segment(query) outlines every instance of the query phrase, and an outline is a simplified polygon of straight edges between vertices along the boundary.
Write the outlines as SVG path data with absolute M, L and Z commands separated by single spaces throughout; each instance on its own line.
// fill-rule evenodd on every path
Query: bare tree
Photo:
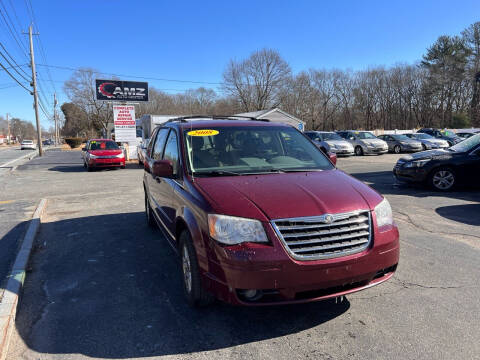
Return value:
M 263 49 L 253 53 L 248 59 L 239 62 L 231 60 L 223 74 L 224 83 L 223 88 L 226 94 L 238 98 L 242 105 L 243 111 L 253 111 L 260 110 L 277 106 L 279 102 L 279 93 L 281 89 L 285 84 L 291 72 L 289 65 L 281 57 L 277 51 L 269 49 Z
M 73 73 L 70 79 L 66 81 L 63 88 L 71 102 L 83 110 L 87 117 L 87 121 L 91 124 L 90 127 L 96 127 L 106 133 L 108 131 L 109 125 L 113 123 L 113 111 L 111 105 L 106 102 L 96 100 L 95 79 L 100 77 L 100 75 L 96 70 L 89 68 L 84 68 L 78 70 Z

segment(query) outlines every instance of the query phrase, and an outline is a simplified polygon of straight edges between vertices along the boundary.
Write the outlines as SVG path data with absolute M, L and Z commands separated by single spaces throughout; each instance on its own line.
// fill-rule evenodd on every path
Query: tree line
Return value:
M 136 117 L 146 114 L 219 114 L 226 115 L 279 107 L 283 110 L 305 121 L 308 129 L 321 130 L 360 129 L 408 129 L 422 127 L 458 128 L 471 127 L 480 127 L 480 22 L 476 22 L 456 36 L 442 35 L 428 48 L 420 61 L 414 64 L 398 64 L 391 67 L 377 66 L 358 71 L 335 69 L 309 69 L 293 75 L 289 65 L 276 50 L 264 49 L 254 52 L 246 59 L 229 61 L 223 73 L 223 81 L 217 90 L 202 87 L 173 95 L 151 87 L 149 97 L 151 101 L 136 106 Z M 64 85 L 64 90 L 71 101 L 62 106 L 65 121 L 63 129 L 64 135 L 85 135 L 105 130 L 112 121 L 112 109 L 108 104 L 96 101 L 94 79 L 102 77 L 94 69 L 78 69 Z

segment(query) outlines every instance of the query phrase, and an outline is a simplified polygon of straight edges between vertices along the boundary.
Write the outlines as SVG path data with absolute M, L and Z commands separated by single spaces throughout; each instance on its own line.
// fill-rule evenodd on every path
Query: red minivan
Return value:
M 84 166 L 89 172 L 97 168 L 109 168 L 118 167 L 125 168 L 125 158 L 123 150 L 112 140 L 105 139 L 92 139 L 88 141 L 83 149 L 83 158 Z
M 189 303 L 194 306 L 208 303 L 215 297 L 229 303 L 243 305 L 265 305 L 310 302 L 341 296 L 380 284 L 393 276 L 399 260 L 399 235 L 388 200 L 365 184 L 339 170 L 305 135 L 293 127 L 278 123 L 233 118 L 183 117 L 170 121 L 154 130 L 146 153 L 144 179 L 146 215 L 149 226 L 160 227 L 168 241 L 181 257 L 184 292 Z

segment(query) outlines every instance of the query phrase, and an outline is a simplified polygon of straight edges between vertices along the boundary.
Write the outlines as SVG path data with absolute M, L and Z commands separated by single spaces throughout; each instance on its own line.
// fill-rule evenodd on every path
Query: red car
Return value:
M 83 150 L 83 157 L 84 167 L 90 172 L 96 168 L 117 167 L 125 168 L 125 158 L 123 150 L 112 140 L 106 139 L 90 139 L 82 150 Z
M 189 303 L 194 306 L 208 303 L 215 297 L 229 303 L 240 305 L 264 305 L 309 302 L 338 297 L 380 284 L 393 276 L 399 260 L 399 232 L 393 220 L 390 205 L 384 197 L 363 183 L 344 173 L 303 134 L 291 126 L 270 122 L 228 118 L 209 120 L 184 117 L 173 120 L 154 130 L 146 155 L 144 178 L 146 217 L 149 225 L 161 228 L 168 241 L 181 257 L 184 292 Z

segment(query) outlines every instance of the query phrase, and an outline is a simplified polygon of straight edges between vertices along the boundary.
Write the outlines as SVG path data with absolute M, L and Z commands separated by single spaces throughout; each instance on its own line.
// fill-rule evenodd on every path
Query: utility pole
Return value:
M 32 36 L 34 35 L 32 32 L 32 25 L 30 25 L 28 35 L 29 35 L 30 49 L 31 64 L 32 74 L 32 82 L 31 84 L 33 88 L 34 104 L 35 113 L 37 130 L 37 139 L 39 151 L 39 156 L 43 156 L 43 151 L 41 135 L 41 129 L 39 116 L 38 105 L 38 96 L 37 89 L 36 74 L 34 57 L 33 40 Z M 37 35 L 39 34 L 34 34 Z
M 10 144 L 11 143 L 10 128 L 9 118 L 9 114 L 7 112 L 6 116 L 7 126 L 7 144 Z
M 57 118 L 56 113 L 56 108 L 58 101 L 57 103 L 56 93 L 54 93 L 54 108 L 53 112 L 54 116 L 55 132 L 54 137 L 55 146 L 58 146 L 59 140 L 59 135 Z

